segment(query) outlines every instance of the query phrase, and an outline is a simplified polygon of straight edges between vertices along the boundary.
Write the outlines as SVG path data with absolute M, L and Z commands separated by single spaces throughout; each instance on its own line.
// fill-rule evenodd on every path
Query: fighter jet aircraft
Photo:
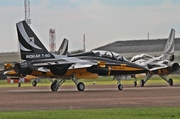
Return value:
M 149 71 L 145 68 L 134 63 L 129 62 L 128 60 L 119 54 L 107 51 L 92 51 L 84 53 L 84 55 L 77 56 L 55 55 L 48 52 L 40 41 L 31 29 L 26 23 L 25 21 L 20 21 L 20 22 L 16 24 L 17 28 L 18 35 L 18 39 L 20 44 L 20 47 L 21 59 L 26 60 L 20 63 L 16 63 L 14 66 L 14 71 L 20 76 L 32 75 L 35 76 L 40 76 L 52 78 L 56 78 L 56 79 L 51 85 L 51 90 L 53 91 L 57 91 L 60 86 L 67 80 L 70 79 L 74 82 L 77 87 L 78 91 L 82 91 L 86 88 L 83 82 L 79 82 L 78 79 L 83 79 L 81 78 L 90 79 L 94 79 L 99 77 L 97 76 L 106 76 L 115 75 L 132 74 L 143 73 Z M 119 82 L 118 89 L 120 90 L 124 89 L 123 88 L 123 84 L 122 86 Z
M 175 35 L 175 31 L 176 30 L 172 29 L 171 30 L 169 37 L 165 46 L 164 51 L 162 55 L 158 57 L 156 57 L 146 54 L 139 54 L 134 56 L 131 60 L 131 62 L 132 62 L 145 67 L 149 69 L 149 71 L 146 75 L 146 77 L 144 81 L 143 78 L 140 82 L 140 86 L 142 86 L 143 87 L 146 82 L 155 74 L 160 76 L 163 79 L 171 86 L 173 85 L 173 81 L 172 78 L 168 79 L 167 80 L 167 75 L 171 73 L 179 70 L 179 65 L 178 63 L 174 61 L 174 48 L 175 46 L 174 41 Z M 138 85 L 137 84 L 136 79 L 135 77 L 134 86 Z

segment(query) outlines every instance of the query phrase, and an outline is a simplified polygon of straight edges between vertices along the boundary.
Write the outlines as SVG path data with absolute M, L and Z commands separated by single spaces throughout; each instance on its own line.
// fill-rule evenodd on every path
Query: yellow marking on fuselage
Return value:
M 143 70 L 142 68 L 137 68 L 124 66 L 111 66 L 111 70 L 118 70 L 122 71 L 120 70 L 125 71 L 130 71 Z
M 126 67 L 128 65 L 126 64 L 122 64 L 119 66 L 123 66 Z
M 98 62 L 99 67 L 104 67 L 102 68 L 106 67 L 106 62 Z
M 32 71 L 31 75 L 39 76 L 50 77 L 56 77 L 57 78 L 58 77 L 65 76 L 69 77 L 67 76 L 73 76 L 71 75 L 75 74 L 76 78 L 83 78 L 90 79 L 94 79 L 98 78 L 98 74 L 94 74 L 89 72 L 88 73 L 86 68 L 82 68 L 78 69 L 71 69 L 67 70 L 66 74 L 62 75 L 54 75 L 53 73 L 49 72 L 43 72 L 45 73 L 35 70 Z

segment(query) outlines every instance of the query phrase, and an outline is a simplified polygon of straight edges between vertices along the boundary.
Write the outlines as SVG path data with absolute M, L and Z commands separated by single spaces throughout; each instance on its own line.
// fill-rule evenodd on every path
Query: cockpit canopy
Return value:
M 155 58 L 153 56 L 146 54 L 138 54 L 140 55 L 135 55 L 131 60 L 131 62 L 134 62 L 140 59 L 149 60 L 147 59 Z
M 119 54 L 114 52 L 108 51 L 98 50 L 94 50 L 92 51 L 95 55 L 96 56 L 102 57 L 106 58 L 119 61 L 128 61 L 126 58 Z

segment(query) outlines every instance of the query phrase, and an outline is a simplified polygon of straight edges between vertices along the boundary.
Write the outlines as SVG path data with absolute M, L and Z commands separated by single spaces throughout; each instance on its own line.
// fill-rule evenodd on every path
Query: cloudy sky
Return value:
M 180 37 L 180 0 L 30 0 L 30 14 L 32 21 L 31 27 L 46 47 L 49 49 L 49 29 L 52 28 L 56 30 L 56 41 L 58 48 L 63 38 L 66 38 L 70 40 L 69 49 L 70 51 L 80 49 L 82 49 L 83 45 L 83 34 L 87 35 L 86 36 L 86 50 L 90 50 L 97 47 L 119 40 L 128 40 L 147 39 L 147 33 L 149 33 L 150 39 L 161 38 L 167 38 L 169 35 L 170 29 L 173 28 L 176 30 L 176 37 Z M 18 46 L 16 29 L 15 24 L 20 21 L 24 19 L 25 14 L 24 9 L 24 0 L 0 0 L 0 52 L 11 52 L 18 51 Z

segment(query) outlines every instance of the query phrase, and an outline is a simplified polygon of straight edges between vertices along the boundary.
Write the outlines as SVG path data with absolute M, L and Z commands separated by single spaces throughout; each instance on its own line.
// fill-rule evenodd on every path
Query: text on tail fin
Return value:
M 18 37 L 19 44 L 21 56 L 21 59 L 26 60 L 31 59 L 29 60 L 34 59 L 46 58 L 50 58 L 52 57 L 52 53 L 51 55 L 44 46 L 39 39 L 32 30 L 29 26 L 25 21 L 21 21 L 16 24 Z

